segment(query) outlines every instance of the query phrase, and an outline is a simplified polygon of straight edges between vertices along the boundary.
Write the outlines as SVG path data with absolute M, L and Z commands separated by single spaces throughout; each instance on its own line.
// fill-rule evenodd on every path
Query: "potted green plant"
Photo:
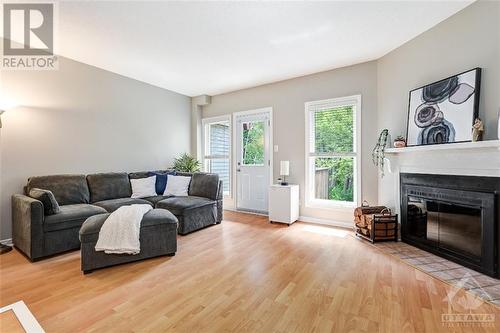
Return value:
M 187 172 L 191 173 L 198 172 L 200 171 L 201 163 L 197 159 L 190 155 L 186 153 L 184 153 L 179 157 L 174 159 L 173 167 L 172 167 L 175 171 L 182 172 Z
M 394 142 L 393 146 L 396 148 L 401 148 L 406 146 L 406 142 L 404 137 L 400 135 L 394 140 Z
M 375 146 L 372 151 L 372 158 L 373 164 L 379 168 L 381 172 L 381 175 L 383 178 L 384 174 L 384 167 L 385 153 L 385 149 L 387 144 L 389 133 L 388 134 L 388 129 L 383 129 L 379 136 L 379 137 Z

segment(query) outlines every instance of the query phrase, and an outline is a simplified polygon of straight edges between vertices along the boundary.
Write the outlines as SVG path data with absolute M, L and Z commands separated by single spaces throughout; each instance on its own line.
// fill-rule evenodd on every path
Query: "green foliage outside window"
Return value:
M 353 152 L 354 139 L 353 141 L 354 127 L 353 110 L 351 106 L 347 106 L 316 112 L 314 118 L 315 126 L 315 149 L 317 153 Z M 352 157 L 336 157 L 332 158 L 316 158 L 315 163 L 316 169 L 328 168 L 328 200 L 353 201 L 353 167 L 354 161 Z M 321 186 L 321 184 L 316 184 L 316 186 Z
M 328 199 L 333 200 L 353 202 L 353 158 L 349 157 L 339 157 L 337 158 L 316 158 L 315 163 L 316 169 L 328 168 Z M 317 187 L 320 184 L 316 184 Z
M 242 145 L 243 149 L 243 165 L 264 165 L 264 122 L 249 122 L 247 123 L 243 123 L 243 141 Z

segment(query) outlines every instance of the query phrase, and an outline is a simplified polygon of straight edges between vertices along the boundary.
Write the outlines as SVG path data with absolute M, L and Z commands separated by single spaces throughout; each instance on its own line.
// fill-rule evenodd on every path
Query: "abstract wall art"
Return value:
M 474 119 L 478 117 L 481 74 L 481 68 L 474 69 L 464 72 L 428 85 L 410 91 L 409 96 L 407 131 L 407 146 L 439 144 L 458 142 L 467 142 L 472 140 L 472 126 Z

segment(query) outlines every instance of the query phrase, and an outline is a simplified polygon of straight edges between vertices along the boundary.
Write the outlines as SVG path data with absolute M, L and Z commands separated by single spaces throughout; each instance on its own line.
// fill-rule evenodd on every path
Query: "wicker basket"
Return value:
M 371 206 L 363 204 L 361 207 L 356 208 L 354 214 L 355 230 L 356 236 L 366 239 L 373 243 L 381 241 L 397 241 L 398 235 L 398 218 L 397 214 L 392 214 L 389 208 L 382 206 Z

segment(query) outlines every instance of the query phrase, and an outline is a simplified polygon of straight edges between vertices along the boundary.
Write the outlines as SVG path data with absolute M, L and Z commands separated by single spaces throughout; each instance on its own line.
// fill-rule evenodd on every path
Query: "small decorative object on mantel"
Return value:
M 402 148 L 406 146 L 406 142 L 404 137 L 402 136 L 397 136 L 397 137 L 394 142 L 393 145 L 395 148 Z
M 476 118 L 473 126 L 472 127 L 472 140 L 473 142 L 482 141 L 482 139 L 484 131 L 484 127 L 483 123 L 480 118 Z
M 478 116 L 481 76 L 481 68 L 476 68 L 424 86 L 411 91 L 409 98 L 407 129 L 407 146 L 438 144 L 473 141 L 470 126 Z
M 384 176 L 384 166 L 385 150 L 388 138 L 388 129 L 385 129 L 380 133 L 379 138 L 372 152 L 372 161 L 374 165 L 379 167 L 380 168 L 382 177 Z
M 355 225 L 354 227 L 356 236 L 367 240 L 373 243 L 380 241 L 397 241 L 398 233 L 397 229 L 398 227 L 398 214 L 391 214 L 391 210 L 384 206 L 371 206 L 364 200 L 361 207 L 357 207 L 354 212 L 354 221 Z

